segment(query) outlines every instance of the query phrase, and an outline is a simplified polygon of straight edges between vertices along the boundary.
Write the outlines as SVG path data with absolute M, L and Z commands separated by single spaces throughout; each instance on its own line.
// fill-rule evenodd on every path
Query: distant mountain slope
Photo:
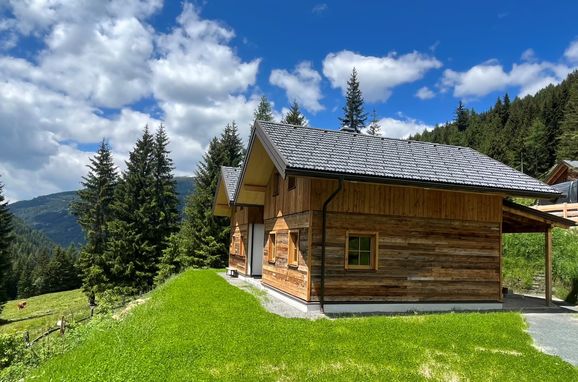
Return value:
M 84 243 L 84 235 L 74 216 L 70 213 L 69 208 L 70 204 L 76 197 L 76 191 L 70 191 L 46 195 L 37 197 L 31 200 L 15 202 L 15 203 L 8 205 L 13 214 L 23 220 L 29 227 L 42 233 L 51 240 L 60 245 L 65 247 L 71 244 L 80 244 Z M 194 189 L 194 177 L 176 177 L 177 185 L 177 191 L 179 195 L 180 209 L 182 212 L 186 198 Z

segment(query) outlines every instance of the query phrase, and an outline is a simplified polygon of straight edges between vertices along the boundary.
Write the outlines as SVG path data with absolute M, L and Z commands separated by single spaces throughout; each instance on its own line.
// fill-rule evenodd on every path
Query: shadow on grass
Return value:
M 11 320 L 0 319 L 0 325 L 3 325 L 13 323 L 35 319 L 44 317 L 49 316 L 53 314 L 53 312 L 46 312 L 46 313 L 25 317 L 17 319 L 9 319 Z

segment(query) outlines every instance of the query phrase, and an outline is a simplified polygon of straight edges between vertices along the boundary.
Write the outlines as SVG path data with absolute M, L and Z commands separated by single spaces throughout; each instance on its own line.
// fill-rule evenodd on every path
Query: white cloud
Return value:
M 202 19 L 197 9 L 186 2 L 174 28 L 166 34 L 154 30 L 147 20 L 161 7 L 161 0 L 115 0 L 104 2 L 49 0 L 12 1 L 9 5 L 14 18 L 0 21 L 1 32 L 36 39 L 41 49 L 27 59 L 0 55 L 0 171 L 7 195 L 13 200 L 24 199 L 41 194 L 77 188 L 90 153 L 82 152 L 84 145 L 98 143 L 103 136 L 110 141 L 116 161 L 122 169 L 128 153 L 146 123 L 154 129 L 163 119 L 171 141 L 170 148 L 179 175 L 192 174 L 210 139 L 217 134 L 233 119 L 238 123 L 241 138 L 248 137 L 253 112 L 259 100 L 254 88 L 260 59 L 242 61 L 230 44 L 235 32 L 218 22 Z
M 426 86 L 424 86 L 419 89 L 418 90 L 415 95 L 418 98 L 422 100 L 426 100 L 435 97 L 435 93 L 429 88 Z
M 578 62 L 578 39 L 573 41 L 565 51 L 564 54 L 565 58 L 573 62 Z
M 453 89 L 454 97 L 481 97 L 498 90 L 503 90 L 510 86 L 519 88 L 518 96 L 532 95 L 542 88 L 550 84 L 556 84 L 565 79 L 567 75 L 577 69 L 576 63 L 542 61 L 537 60 L 533 49 L 527 49 L 522 55 L 522 63 L 513 63 L 512 68 L 508 71 L 496 60 L 491 60 L 474 66 L 467 70 L 462 72 L 446 69 L 440 82 L 441 90 Z M 564 58 L 571 62 L 574 56 L 578 61 L 578 41 L 573 41 L 564 53 Z
M 321 79 L 321 75 L 313 69 L 310 62 L 305 61 L 298 64 L 293 72 L 288 72 L 287 70 L 277 69 L 273 70 L 270 75 L 269 82 L 274 85 L 283 88 L 286 92 L 287 97 L 290 102 L 297 100 L 299 104 L 309 111 L 314 113 L 324 109 L 320 102 L 322 96 L 320 87 Z
M 325 3 L 321 3 L 314 5 L 314 7 L 312 9 L 312 13 L 319 14 L 323 13 L 328 9 L 328 5 Z
M 416 119 L 407 117 L 399 119 L 387 117 L 381 119 L 379 123 L 381 127 L 381 135 L 385 137 L 406 139 L 411 135 L 422 132 L 425 130 L 432 130 L 434 127 Z
M 435 58 L 418 52 L 414 52 L 399 56 L 395 52 L 383 57 L 365 56 L 346 50 L 340 52 L 327 54 L 323 62 L 323 73 L 330 81 L 334 88 L 340 88 L 345 93 L 348 80 L 354 67 L 357 71 L 361 89 L 364 97 L 368 102 L 386 101 L 391 94 L 393 88 L 402 84 L 416 81 L 422 78 L 427 71 L 441 67 L 442 63 Z

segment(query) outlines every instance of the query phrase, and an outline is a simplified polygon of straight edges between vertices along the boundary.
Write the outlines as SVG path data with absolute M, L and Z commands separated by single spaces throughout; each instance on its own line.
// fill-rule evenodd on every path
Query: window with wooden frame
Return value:
M 288 179 L 288 190 L 291 190 L 296 188 L 296 180 L 295 176 L 289 176 Z
M 368 233 L 348 232 L 346 239 L 345 265 L 346 269 L 377 269 L 377 233 Z
M 275 172 L 273 176 L 273 189 L 272 196 L 276 196 L 279 195 L 279 189 L 280 177 L 279 173 Z
M 270 262 L 275 262 L 276 254 L 276 234 L 274 233 L 269 233 L 268 238 L 268 251 L 267 255 L 269 263 Z
M 299 263 L 299 257 L 300 253 L 299 246 L 299 231 L 289 231 L 288 260 L 288 265 L 290 266 L 297 267 Z

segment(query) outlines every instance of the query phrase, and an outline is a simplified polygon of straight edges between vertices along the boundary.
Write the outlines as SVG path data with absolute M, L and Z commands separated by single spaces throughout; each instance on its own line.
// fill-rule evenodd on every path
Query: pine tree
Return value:
M 301 112 L 298 103 L 294 100 L 289 110 L 282 120 L 282 124 L 283 123 L 299 126 L 307 126 L 307 122 L 305 116 Z
M 545 124 L 539 119 L 535 119 L 531 125 L 527 135 L 524 140 L 524 145 L 526 156 L 526 163 L 524 167 L 524 172 L 534 177 L 538 177 L 548 170 L 548 157 L 547 144 L 548 133 Z
M 157 235 L 154 245 L 157 259 L 161 258 L 163 250 L 166 248 L 168 239 L 172 234 L 178 231 L 179 218 L 178 205 L 179 203 L 176 190 L 176 183 L 174 179 L 173 172 L 174 168 L 172 160 L 169 156 L 170 153 L 167 148 L 169 140 L 163 125 L 160 126 L 155 135 L 153 159 L 155 186 L 154 202 L 158 210 L 157 215 L 157 220 L 153 223 L 156 227 Z
M 266 96 L 262 96 L 260 100 L 260 102 L 257 108 L 254 112 L 254 120 L 258 120 L 271 122 L 274 121 L 271 104 L 267 98 Z
M 379 123 L 375 109 L 373 109 L 372 115 L 372 119 L 367 129 L 367 134 L 375 136 L 377 136 L 381 135 L 381 126 Z
M 570 89 L 569 98 L 564 109 L 564 116 L 560 125 L 560 133 L 557 152 L 558 160 L 573 160 L 578 159 L 578 81 Z
M 341 131 L 355 132 L 359 133 L 364 126 L 367 119 L 367 115 L 364 111 L 364 102 L 357 77 L 357 72 L 355 68 L 353 68 L 351 76 L 347 83 L 348 86 L 346 94 L 346 104 L 343 108 L 344 116 L 339 119 L 341 123 Z
M 185 215 L 180 234 L 180 239 L 172 239 L 179 241 L 181 246 L 179 251 L 166 252 L 164 260 L 167 264 L 167 268 L 171 267 L 170 263 L 174 263 L 175 259 L 179 258 L 178 262 L 185 266 L 199 266 L 222 267 L 226 264 L 228 243 L 230 232 L 230 225 L 226 218 L 212 216 L 212 208 L 213 198 L 215 194 L 221 166 L 239 166 L 243 158 L 243 148 L 235 123 L 227 125 L 219 139 L 215 138 L 211 141 L 207 152 L 198 166 L 195 176 L 195 192 L 188 198 L 185 210 Z
M 86 242 L 79 259 L 79 268 L 83 282 L 83 291 L 90 296 L 105 289 L 111 274 L 105 260 L 104 255 L 109 237 L 109 225 L 113 218 L 112 205 L 114 198 L 115 189 L 118 183 L 118 175 L 113 160 L 109 145 L 103 139 L 94 158 L 90 158 L 89 172 L 82 182 L 83 189 L 78 192 L 78 200 L 71 206 L 72 211 L 78 218 L 78 222 L 85 234 Z
M 127 295 L 136 294 L 151 288 L 157 269 L 157 255 L 155 245 L 158 235 L 154 224 L 158 219 L 158 209 L 154 199 L 156 182 L 155 181 L 154 154 L 155 147 L 154 138 L 150 133 L 148 127 L 145 127 L 142 137 L 138 139 L 133 150 L 129 155 L 129 159 L 126 163 L 127 169 L 123 172 L 122 179 L 116 188 L 115 199 L 112 205 L 114 220 L 108 224 L 110 236 L 105 254 L 107 264 L 110 268 L 110 282 L 112 289 L 119 293 Z
M 9 254 L 9 249 L 13 240 L 12 231 L 12 216 L 7 206 L 3 193 L 3 184 L 0 182 L 0 312 L 2 311 L 3 305 L 7 298 L 7 288 L 8 286 L 6 282 L 11 268 L 11 264 Z
M 465 108 L 461 100 L 460 100 L 455 112 L 455 122 L 458 132 L 462 132 L 466 130 L 468 126 L 468 121 L 469 119 L 468 112 Z

